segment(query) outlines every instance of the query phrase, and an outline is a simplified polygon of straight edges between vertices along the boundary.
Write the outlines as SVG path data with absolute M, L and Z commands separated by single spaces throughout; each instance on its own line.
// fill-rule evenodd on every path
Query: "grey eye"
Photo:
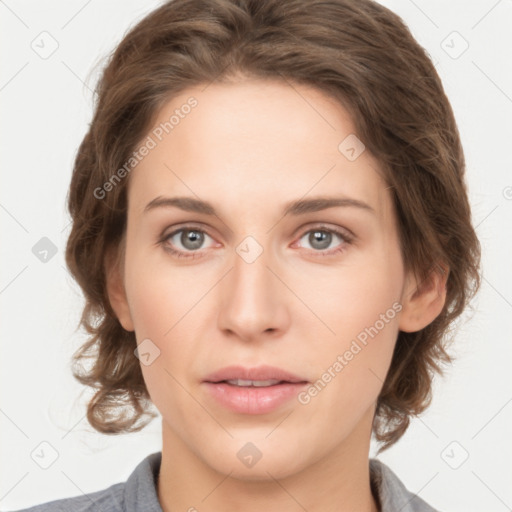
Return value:
M 192 228 L 182 228 L 167 236 L 166 239 L 170 241 L 171 245 L 176 246 L 178 250 L 191 251 L 195 251 L 202 248 L 205 241 L 205 237 L 209 237 L 206 233 L 198 229 Z
M 307 237 L 307 241 L 313 249 L 319 250 L 324 250 L 330 246 L 336 236 L 341 239 L 341 236 L 334 232 L 328 230 L 318 229 L 313 229 L 304 234 L 301 240 Z

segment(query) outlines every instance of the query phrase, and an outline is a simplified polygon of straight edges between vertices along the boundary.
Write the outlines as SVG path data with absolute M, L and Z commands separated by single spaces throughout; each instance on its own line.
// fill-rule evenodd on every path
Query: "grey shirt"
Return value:
M 56 500 L 14 512 L 163 512 L 158 500 L 156 484 L 161 462 L 161 451 L 149 455 L 137 465 L 126 482 L 118 483 L 99 491 L 74 497 Z M 377 459 L 370 459 L 370 477 L 372 489 L 380 501 L 381 512 L 439 512 L 416 495 L 408 491 L 400 480 L 390 468 Z

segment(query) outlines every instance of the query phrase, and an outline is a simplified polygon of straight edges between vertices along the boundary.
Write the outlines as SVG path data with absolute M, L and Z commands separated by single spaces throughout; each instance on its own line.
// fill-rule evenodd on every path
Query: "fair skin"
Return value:
M 351 162 L 337 149 L 341 141 L 356 130 L 346 110 L 316 89 L 281 82 L 250 80 L 190 88 L 169 101 L 159 113 L 155 126 L 165 121 L 193 95 L 199 103 L 130 173 L 124 269 L 110 268 L 108 283 L 110 301 L 124 329 L 135 332 L 138 344 L 147 338 L 159 348 L 161 356 L 141 368 L 151 399 L 162 415 L 163 443 L 158 495 L 163 511 L 198 510 L 206 512 L 265 511 L 377 512 L 379 508 L 371 492 L 368 460 L 373 413 L 388 369 L 399 330 L 413 332 L 424 328 L 441 312 L 445 299 L 445 283 L 437 272 L 420 285 L 404 269 L 390 192 L 377 171 L 378 163 L 367 150 Z M 231 411 L 213 400 L 202 380 L 209 373 L 232 364 L 253 367 L 265 364 L 280 367 L 314 384 L 366 327 L 372 326 L 396 302 L 403 307 L 333 379 L 305 405 L 294 398 L 269 413 L 252 415 Z M 374 210 L 340 205 L 315 212 L 282 215 L 286 202 L 319 196 L 343 196 L 363 201 Z M 157 196 L 185 196 L 210 202 L 218 215 L 185 211 L 173 206 L 143 210 Z M 264 251 L 250 264 L 235 250 L 248 235 L 254 238 Z M 236 453 L 250 441 L 263 455 L 251 468 L 241 462 Z M 333 233 L 324 246 L 313 234 L 319 230 L 327 236 L 331 228 L 354 234 L 352 243 Z M 179 234 L 168 236 L 185 225 L 204 233 L 202 244 Z M 164 248 L 172 248 L 189 257 L 176 258 Z

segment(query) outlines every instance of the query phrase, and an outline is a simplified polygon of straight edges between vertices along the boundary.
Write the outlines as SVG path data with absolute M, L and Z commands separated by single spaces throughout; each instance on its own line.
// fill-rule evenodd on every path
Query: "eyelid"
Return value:
M 299 238 L 301 238 L 308 232 L 315 229 L 329 231 L 337 232 L 349 240 L 355 240 L 357 237 L 352 231 L 345 227 L 337 226 L 331 226 L 327 223 L 323 222 L 317 222 L 312 224 L 306 224 L 295 230 L 293 236 L 294 238 L 301 234 Z M 185 229 L 196 230 L 203 232 L 215 240 L 215 238 L 209 231 L 208 229 L 202 225 L 190 223 L 192 224 L 188 224 L 180 225 L 168 233 L 163 232 L 160 238 L 162 239 L 166 239 Z
M 339 236 L 342 240 L 342 249 L 338 248 L 327 250 L 308 250 L 310 254 L 328 256 L 345 250 L 345 246 L 353 244 L 357 237 L 350 229 L 339 226 L 329 226 L 329 223 L 316 222 L 316 223 L 304 225 L 294 232 L 300 235 L 294 234 L 296 241 L 292 243 L 294 245 L 298 242 L 308 233 L 315 230 L 329 232 Z M 207 228 L 202 225 L 191 223 L 177 226 L 168 233 L 163 233 L 158 242 L 164 245 L 171 238 L 178 233 L 185 230 L 196 230 L 205 234 L 215 241 L 215 237 L 209 233 Z M 182 255 L 182 257 L 199 258 L 203 256 L 206 249 L 202 249 L 195 251 L 190 251 L 178 249 L 171 247 L 165 247 L 166 250 L 176 255 Z
M 313 226 L 309 226 L 300 231 L 300 235 L 292 245 L 293 248 L 299 243 L 301 239 L 309 233 L 316 231 L 321 231 L 331 233 L 341 239 L 341 243 L 333 248 L 323 250 L 305 249 L 308 255 L 311 255 L 315 257 L 335 257 L 340 255 L 345 252 L 348 248 L 354 244 L 356 237 L 350 230 L 337 226 L 335 227 L 329 226 L 324 223 L 320 223 L 319 225 Z
M 348 240 L 354 240 L 358 237 L 350 230 L 348 228 L 336 225 L 331 225 L 328 223 L 322 221 L 311 224 L 307 224 L 300 227 L 295 233 L 302 233 L 301 237 L 308 232 L 312 230 L 329 231 L 333 232 L 338 233 L 343 236 Z
M 197 231 L 205 234 L 215 241 L 215 237 L 209 233 L 208 229 L 202 226 L 191 224 L 184 224 L 186 225 L 181 225 L 172 229 L 171 231 L 167 233 L 164 231 L 160 238 L 160 242 L 164 242 L 171 238 L 178 233 L 185 230 Z M 190 252 L 200 252 L 198 251 L 187 251 Z

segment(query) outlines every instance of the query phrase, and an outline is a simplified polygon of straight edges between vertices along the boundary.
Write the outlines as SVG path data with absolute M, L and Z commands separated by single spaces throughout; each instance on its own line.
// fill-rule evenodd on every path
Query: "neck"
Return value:
M 163 512 L 171 512 L 179 510 L 213 512 L 258 512 L 262 510 L 269 512 L 313 512 L 317 511 L 328 512 L 379 512 L 380 508 L 372 493 L 369 468 L 369 443 L 373 413 L 371 409 L 361 423 L 343 443 L 324 457 L 300 471 L 279 479 L 269 475 L 268 479 L 250 480 L 231 477 L 217 471 L 199 457 L 163 422 L 163 436 L 162 459 L 157 489 L 159 499 Z

